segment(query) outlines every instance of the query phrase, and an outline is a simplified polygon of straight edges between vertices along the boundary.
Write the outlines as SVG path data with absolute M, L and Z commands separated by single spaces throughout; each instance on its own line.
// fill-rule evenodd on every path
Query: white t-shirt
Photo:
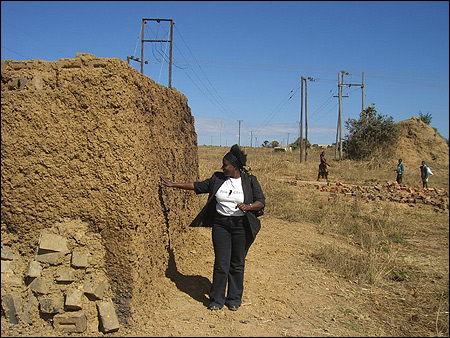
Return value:
M 220 214 L 226 216 L 242 216 L 246 214 L 244 212 L 237 208 L 237 204 L 244 202 L 244 196 L 242 187 L 241 178 L 228 178 L 222 185 L 218 190 L 215 196 L 217 202 L 216 207 L 216 211 Z

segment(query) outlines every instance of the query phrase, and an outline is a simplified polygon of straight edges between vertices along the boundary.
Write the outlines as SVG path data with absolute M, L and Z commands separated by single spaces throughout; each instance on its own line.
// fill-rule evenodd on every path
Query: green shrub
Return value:
M 348 158 L 357 160 L 368 159 L 381 151 L 388 152 L 396 144 L 399 136 L 399 131 L 392 117 L 383 116 L 378 113 L 373 105 L 371 105 L 361 113 L 359 119 L 348 119 L 345 123 L 349 133 L 346 137 L 345 142 Z

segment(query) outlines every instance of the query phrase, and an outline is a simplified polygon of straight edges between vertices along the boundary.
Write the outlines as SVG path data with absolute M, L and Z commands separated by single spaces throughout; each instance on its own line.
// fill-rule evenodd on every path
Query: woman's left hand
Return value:
M 252 204 L 248 204 L 241 203 L 237 204 L 237 209 L 238 207 L 241 211 L 246 212 L 251 210 L 251 208 Z

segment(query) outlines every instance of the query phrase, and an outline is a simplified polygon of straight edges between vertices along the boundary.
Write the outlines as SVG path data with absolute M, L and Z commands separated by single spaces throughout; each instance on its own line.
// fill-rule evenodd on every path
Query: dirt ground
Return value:
M 318 248 L 329 245 L 345 246 L 341 238 L 319 233 L 313 224 L 288 222 L 268 216 L 262 216 L 262 229 L 249 252 L 246 263 L 245 287 L 242 306 L 236 313 L 225 308 L 212 312 L 206 308 L 208 301 L 207 295 L 211 282 L 213 258 L 210 229 L 204 228 L 189 229 L 191 238 L 196 244 L 194 248 L 181 248 L 184 254 L 176 252 L 169 263 L 165 278 L 160 279 L 161 304 L 148 323 L 135 323 L 132 330 L 121 330 L 116 335 L 143 336 L 227 336 L 231 337 L 250 336 L 440 336 L 441 334 L 420 325 L 418 317 L 430 316 L 433 322 L 436 312 L 425 314 L 414 309 L 415 296 L 411 291 L 414 286 L 393 282 L 390 287 L 385 285 L 381 288 L 346 279 L 319 265 L 313 257 Z M 448 266 L 448 226 L 444 224 L 433 231 L 415 235 L 407 251 L 401 254 L 412 260 L 421 257 L 431 258 L 432 264 Z M 303 192 L 313 189 L 313 183 L 305 182 L 302 188 Z M 394 305 L 405 308 L 401 313 L 391 313 Z M 411 206 L 395 204 L 399 211 L 406 210 Z M 449 316 L 443 308 L 440 316 Z M 424 209 L 430 206 L 416 206 Z
M 410 314 L 414 311 L 414 298 L 409 285 L 395 285 L 390 293 L 383 289 L 346 279 L 321 266 L 312 258 L 317 248 L 329 245 L 344 245 L 341 239 L 325 234 L 319 234 L 315 226 L 308 223 L 288 222 L 266 215 L 261 218 L 262 228 L 248 254 L 246 264 L 245 286 L 242 307 L 234 313 L 225 307 L 218 311 L 207 310 L 208 299 L 207 295 L 210 287 L 214 257 L 209 228 L 190 228 L 188 239 L 189 247 L 169 248 L 169 261 L 164 275 L 154 279 L 156 299 L 154 304 L 146 304 L 146 299 L 141 300 L 142 306 L 151 310 L 148 321 L 130 323 L 121 326 L 118 332 L 108 334 L 94 333 L 99 336 L 227 336 L 231 337 L 260 336 L 276 337 L 299 336 L 442 336 L 429 328 L 413 323 L 419 320 Z M 407 251 L 402 253 L 405 257 L 429 259 L 431 264 L 448 266 L 448 224 L 434 230 L 415 234 Z M 53 330 L 51 326 L 33 327 L 16 326 L 8 332 L 2 316 L 2 336 L 65 336 Z M 405 313 L 393 313 L 388 310 L 388 303 L 405 304 Z M 314 188 L 313 182 L 299 182 L 304 193 Z M 431 321 L 435 320 L 436 308 L 432 314 L 416 313 L 417 317 L 430 316 Z M 410 207 L 396 203 L 399 212 Z M 443 308 L 440 316 L 449 316 Z M 420 205 L 415 208 L 430 208 L 430 206 Z M 70 336 L 86 336 L 85 333 Z
M 209 229 L 193 229 L 192 235 L 198 237 L 199 246 L 186 257 L 179 257 L 176 276 L 167 286 L 165 296 L 170 303 L 155 314 L 154 322 L 148 324 L 148 328 L 142 329 L 141 335 L 176 336 L 324 336 L 366 336 L 369 331 L 376 335 L 388 335 L 366 316 L 361 309 L 364 304 L 364 297 L 358 294 L 354 283 L 334 278 L 312 264 L 310 255 L 314 248 L 324 243 L 316 236 L 316 229 L 306 224 L 295 224 L 267 218 L 262 222 L 264 227 L 250 251 L 246 263 L 245 288 L 242 307 L 235 313 L 225 308 L 215 313 L 206 309 L 207 301 L 206 295 L 210 286 L 213 260 Z M 358 316 L 351 315 L 352 311 Z
M 168 301 L 155 315 L 151 323 L 147 324 L 134 334 L 165 336 L 321 336 L 325 335 L 340 336 L 365 336 L 367 331 L 359 332 L 352 329 L 352 324 L 358 324 L 358 319 L 341 317 L 346 308 L 358 308 L 362 301 L 355 293 L 355 285 L 351 282 L 342 282 L 329 276 L 323 271 L 311 265 L 310 254 L 313 247 L 319 244 L 313 234 L 317 231 L 308 225 L 292 224 L 274 219 L 264 219 L 263 224 L 264 228 L 249 253 L 246 264 L 245 288 L 242 307 L 236 312 L 229 311 L 226 307 L 219 311 L 212 312 L 207 309 L 207 295 L 211 282 L 213 255 L 209 229 L 195 229 L 191 230 L 199 245 L 189 253 L 187 257 L 179 257 L 174 270 L 166 282 L 164 298 Z

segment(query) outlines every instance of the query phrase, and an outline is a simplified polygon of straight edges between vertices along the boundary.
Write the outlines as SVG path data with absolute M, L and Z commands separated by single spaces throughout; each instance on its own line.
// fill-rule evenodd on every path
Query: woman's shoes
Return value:
M 213 311 L 216 310 L 221 310 L 219 309 L 223 308 L 216 303 L 211 303 L 208 305 L 208 309 Z M 230 311 L 237 311 L 239 309 L 239 305 L 233 304 L 226 304 L 226 305 Z
M 230 311 L 237 311 L 239 308 L 239 306 L 234 304 L 231 304 L 226 306 L 228 307 Z
M 214 303 L 210 303 L 208 306 L 208 309 L 211 310 L 220 310 L 221 308 L 220 306 Z

